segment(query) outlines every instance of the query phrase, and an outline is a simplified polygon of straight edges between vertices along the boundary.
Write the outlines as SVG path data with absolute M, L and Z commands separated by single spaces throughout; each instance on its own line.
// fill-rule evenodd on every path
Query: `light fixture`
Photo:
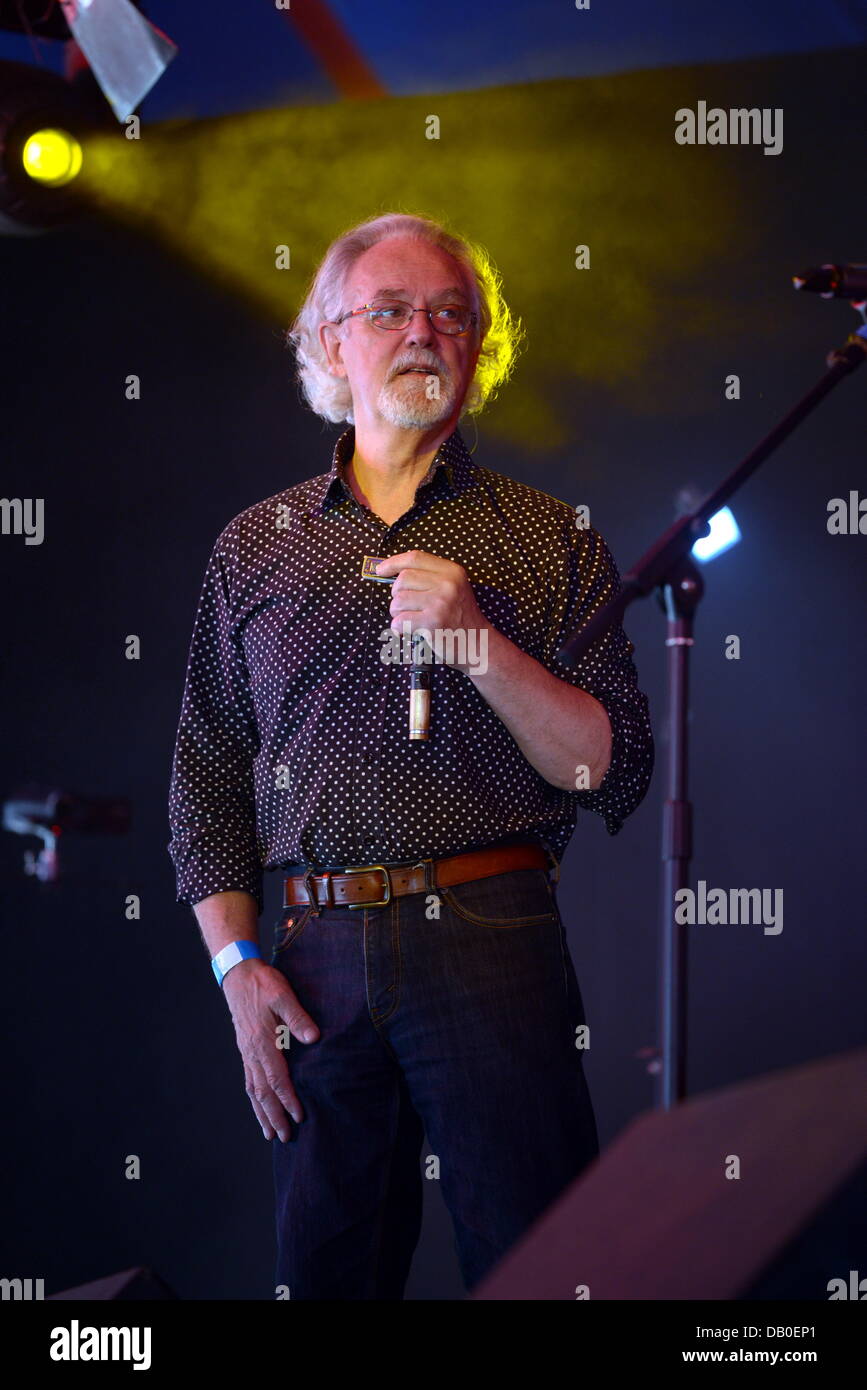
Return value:
M 741 538 L 741 532 L 730 508 L 726 505 L 709 518 L 710 531 L 708 535 L 699 538 L 691 548 L 691 553 L 695 559 L 702 563 L 709 562 L 738 542 Z
M 23 235 L 36 234 L 80 214 L 82 201 L 76 177 L 82 168 L 88 133 L 114 125 L 108 112 L 94 115 L 92 103 L 88 103 L 82 93 L 57 75 L 19 63 L 5 62 L 0 63 L 0 233 Z
M 84 159 L 80 142 L 69 130 L 53 127 L 47 127 L 36 131 L 25 140 L 21 154 L 22 165 L 26 173 L 37 182 L 49 187 L 59 187 L 72 181 L 80 171 Z

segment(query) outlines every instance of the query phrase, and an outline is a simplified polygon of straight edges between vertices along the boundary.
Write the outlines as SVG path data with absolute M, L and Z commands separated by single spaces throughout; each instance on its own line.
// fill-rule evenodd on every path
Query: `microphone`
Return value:
M 420 633 L 412 633 L 412 640 L 409 701 L 409 725 L 408 736 L 411 741 L 425 740 L 429 739 L 431 690 L 431 677 L 429 661 L 424 659 L 423 649 L 427 641 Z M 382 583 L 392 584 L 396 576 L 381 576 L 376 573 L 376 567 L 384 557 L 364 555 L 360 577 Z
M 825 299 L 835 298 L 859 301 L 867 301 L 867 264 L 837 265 L 825 264 L 821 266 L 809 268 L 801 275 L 792 276 L 794 289 L 817 293 Z
M 428 663 L 423 661 L 421 655 L 426 640 L 416 632 L 412 638 L 412 661 L 410 677 L 409 724 L 409 740 L 427 740 L 429 736 L 431 688 L 431 675 Z

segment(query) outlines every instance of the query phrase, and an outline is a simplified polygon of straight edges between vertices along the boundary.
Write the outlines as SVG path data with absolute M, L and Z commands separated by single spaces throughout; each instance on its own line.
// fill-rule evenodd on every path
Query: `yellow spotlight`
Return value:
M 68 183 L 78 175 L 82 165 L 83 155 L 81 146 L 76 138 L 67 131 L 56 128 L 47 128 L 35 132 L 29 137 L 23 147 L 22 158 L 24 169 L 36 181 L 45 185 L 55 187 Z

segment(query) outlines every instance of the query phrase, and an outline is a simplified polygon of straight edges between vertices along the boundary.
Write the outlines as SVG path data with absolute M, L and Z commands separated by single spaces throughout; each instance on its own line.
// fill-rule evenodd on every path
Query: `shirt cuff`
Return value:
M 600 785 L 592 790 L 575 791 L 574 796 L 579 806 L 601 816 L 610 835 L 618 834 L 628 817 L 641 801 L 649 783 L 649 772 L 644 776 L 640 760 L 631 752 L 624 728 L 630 721 L 630 715 L 619 710 L 617 701 L 612 701 L 610 707 L 600 696 L 594 696 L 606 710 L 611 728 L 611 759 Z M 632 715 L 633 728 L 637 726 L 637 717 Z

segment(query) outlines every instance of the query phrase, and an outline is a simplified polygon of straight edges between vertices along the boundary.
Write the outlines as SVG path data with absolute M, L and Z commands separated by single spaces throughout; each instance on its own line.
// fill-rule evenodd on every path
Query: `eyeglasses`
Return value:
M 349 317 L 364 315 L 377 327 L 386 330 L 400 330 L 407 327 L 416 311 L 427 314 L 430 323 L 437 332 L 449 335 L 463 335 L 479 320 L 477 314 L 459 304 L 442 305 L 432 309 L 417 309 L 405 302 L 388 300 L 367 304 L 344 314 L 334 322 L 339 324 Z

